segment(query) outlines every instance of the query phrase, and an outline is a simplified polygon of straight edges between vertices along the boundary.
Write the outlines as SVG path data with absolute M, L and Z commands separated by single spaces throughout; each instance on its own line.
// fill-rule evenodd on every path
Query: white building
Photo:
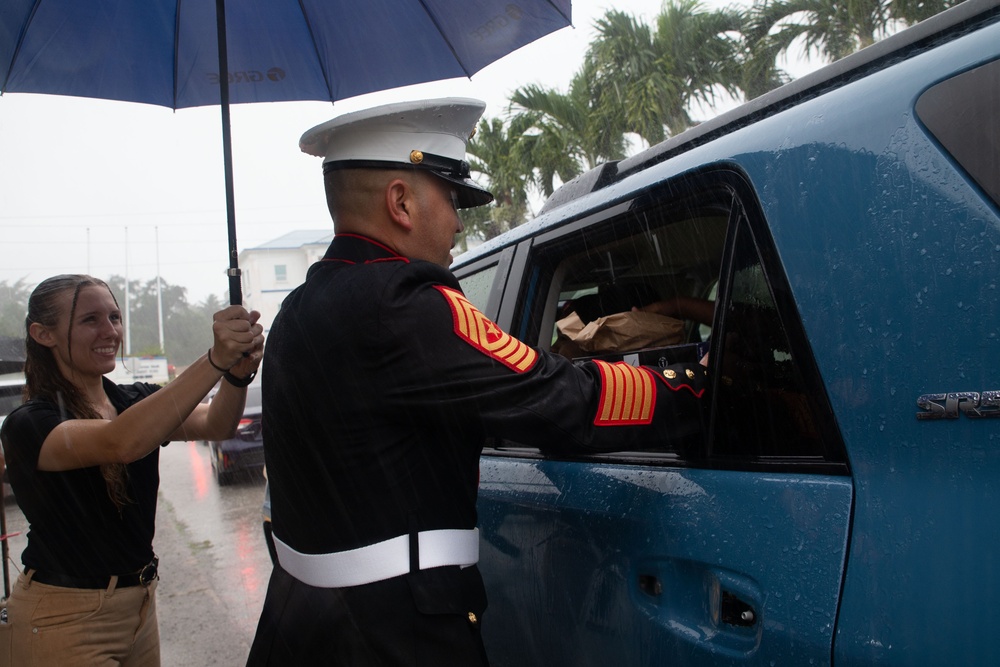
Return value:
M 284 298 L 292 289 L 304 282 L 308 268 L 323 256 L 333 237 L 333 230 L 320 230 L 300 230 L 291 232 L 259 246 L 242 250 L 239 255 L 239 263 L 242 273 L 242 287 L 245 307 L 261 312 L 260 322 L 267 334 Z
M 250 310 L 258 310 L 261 314 L 260 322 L 267 334 L 284 298 L 293 289 L 304 282 L 308 268 L 323 257 L 334 235 L 332 230 L 296 230 L 261 245 L 241 251 L 239 257 L 242 279 L 243 303 Z M 467 238 L 468 249 L 473 248 L 482 241 Z M 454 252 L 458 254 L 463 250 L 457 247 Z

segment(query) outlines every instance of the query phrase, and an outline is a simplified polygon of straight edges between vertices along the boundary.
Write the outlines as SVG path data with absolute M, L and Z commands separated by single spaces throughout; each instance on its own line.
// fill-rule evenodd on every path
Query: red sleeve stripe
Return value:
M 487 318 L 458 291 L 442 286 L 435 287 L 445 297 L 452 311 L 455 333 L 462 339 L 488 356 L 499 361 L 516 372 L 521 373 L 531 369 L 538 357 L 537 351 L 501 330 L 497 325 Z
M 594 361 L 601 373 L 601 391 L 598 409 L 594 423 L 598 426 L 631 425 L 648 424 L 652 421 L 656 395 L 656 387 L 653 376 L 644 369 L 635 367 L 623 362 L 610 363 L 598 360 Z

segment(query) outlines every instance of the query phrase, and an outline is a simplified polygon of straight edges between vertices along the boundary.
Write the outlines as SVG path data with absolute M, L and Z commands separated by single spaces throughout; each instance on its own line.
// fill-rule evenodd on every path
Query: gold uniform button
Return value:
M 418 150 L 412 150 L 410 154 L 410 161 L 414 164 L 418 164 L 422 163 L 424 157 L 422 152 Z
M 689 379 L 694 379 L 695 375 L 694 371 L 691 369 L 686 369 L 686 374 Z
M 468 616 L 469 622 L 473 625 L 477 625 L 478 621 L 477 617 L 475 613 L 470 611 L 469 613 L 468 611 Z
M 672 379 L 676 378 L 676 373 L 677 372 L 672 369 L 665 369 L 663 372 L 664 377 L 669 378 L 667 379 Z

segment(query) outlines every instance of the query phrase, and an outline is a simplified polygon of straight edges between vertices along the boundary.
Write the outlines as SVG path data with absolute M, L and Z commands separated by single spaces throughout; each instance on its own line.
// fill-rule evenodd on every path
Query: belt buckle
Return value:
M 142 568 L 142 569 L 139 573 L 139 583 L 144 587 L 148 587 L 157 577 L 158 558 L 154 557 L 152 561 Z

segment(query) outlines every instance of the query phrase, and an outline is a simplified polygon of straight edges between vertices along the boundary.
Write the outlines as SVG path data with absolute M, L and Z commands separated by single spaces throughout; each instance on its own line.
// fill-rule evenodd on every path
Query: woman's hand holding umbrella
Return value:
M 241 306 L 229 306 L 213 315 L 213 332 L 215 341 L 208 355 L 212 365 L 225 370 L 237 378 L 245 378 L 255 373 L 262 358 L 264 338 L 262 326 L 258 322 L 260 315 L 258 311 L 248 311 Z

